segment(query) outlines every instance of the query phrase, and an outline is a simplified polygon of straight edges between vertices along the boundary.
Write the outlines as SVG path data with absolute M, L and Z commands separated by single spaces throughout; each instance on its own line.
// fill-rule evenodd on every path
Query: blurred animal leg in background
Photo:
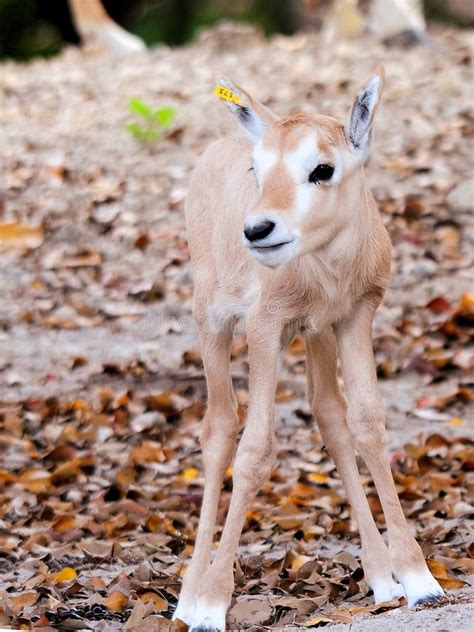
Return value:
M 425 45 L 431 43 L 427 34 L 422 0 L 327 0 L 316 2 L 316 0 L 305 0 L 300 6 L 299 12 L 301 28 L 309 30 L 317 29 L 321 31 L 321 36 L 326 43 L 347 39 L 363 37 L 368 30 L 379 39 L 390 43 L 394 42 L 404 45 L 412 43 L 419 43 Z
M 427 45 L 430 41 L 426 31 L 426 24 L 421 0 L 373 0 L 370 12 L 368 25 L 370 30 L 382 40 L 387 40 L 401 36 L 407 36 L 412 42 Z
M 100 0 L 69 0 L 69 4 L 74 24 L 81 38 L 83 46 L 88 47 L 98 47 L 114 54 L 127 54 L 146 50 L 146 45 L 139 37 L 130 33 L 117 24 L 106 12 Z

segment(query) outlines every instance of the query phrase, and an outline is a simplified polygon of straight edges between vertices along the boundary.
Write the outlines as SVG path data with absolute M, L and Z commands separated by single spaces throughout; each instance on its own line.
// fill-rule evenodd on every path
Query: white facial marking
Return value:
M 256 178 L 260 186 L 263 182 L 267 174 L 278 161 L 278 153 L 273 150 L 266 149 L 260 140 L 255 146 L 253 152 L 253 165 Z
M 285 153 L 283 158 L 286 165 L 295 180 L 299 184 L 307 182 L 309 174 L 318 163 L 317 135 L 316 130 L 312 130 L 308 135 L 304 136 L 299 145 L 296 149 Z
M 307 215 L 311 208 L 314 192 L 314 185 L 309 182 L 299 185 L 296 191 L 296 216 L 298 220 L 300 220 Z
M 284 155 L 284 162 L 295 180 L 297 184 L 296 193 L 296 216 L 297 220 L 301 220 L 311 209 L 315 191 L 315 184 L 309 182 L 309 174 L 320 164 L 325 164 L 330 158 L 321 155 L 317 145 L 318 138 L 316 130 L 312 130 L 309 134 L 305 136 L 295 150 L 288 152 Z M 331 180 L 331 185 L 336 183 L 340 180 L 341 164 L 334 164 L 334 158 L 329 161 L 335 170 Z M 324 184 L 320 186 L 329 186 Z
M 317 134 L 315 130 L 303 138 L 297 149 L 286 153 L 284 159 L 286 165 L 295 180 L 297 184 L 296 193 L 296 219 L 301 220 L 310 210 L 314 192 L 314 186 L 308 180 L 309 175 L 318 163 Z
M 436 581 L 427 568 L 422 572 L 411 572 L 398 577 L 404 588 L 406 595 L 409 607 L 415 606 L 417 602 L 424 600 L 428 600 L 431 598 L 438 598 L 443 596 L 444 592 L 437 581 Z

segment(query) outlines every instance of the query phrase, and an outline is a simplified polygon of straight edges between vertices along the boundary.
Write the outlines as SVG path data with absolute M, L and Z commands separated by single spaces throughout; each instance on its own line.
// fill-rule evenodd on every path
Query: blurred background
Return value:
M 111 17 L 128 30 L 138 35 L 149 45 L 164 43 L 174 46 L 191 41 L 202 28 L 211 26 L 224 18 L 257 24 L 267 35 L 275 33 L 292 34 L 303 28 L 320 28 L 332 0 L 235 0 L 231 2 L 223 0 L 105 0 L 103 4 Z M 57 54 L 65 44 L 79 42 L 66 0 L 0 0 L 0 58 L 10 57 L 23 60 L 36 56 L 51 56 Z M 424 10 L 427 19 L 451 25 L 470 26 L 474 25 L 474 0 L 423 0 Z M 360 0 L 358 4 L 364 12 L 371 3 L 367 0 Z

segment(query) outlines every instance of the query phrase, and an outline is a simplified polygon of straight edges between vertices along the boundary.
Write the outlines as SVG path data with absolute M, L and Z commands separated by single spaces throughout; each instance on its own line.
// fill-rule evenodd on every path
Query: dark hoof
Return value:
M 447 601 L 445 595 L 429 594 L 417 600 L 413 605 L 413 607 L 418 609 L 434 607 L 438 607 L 442 605 Z
M 209 626 L 200 626 L 196 627 L 192 627 L 189 632 L 219 632 L 216 628 Z

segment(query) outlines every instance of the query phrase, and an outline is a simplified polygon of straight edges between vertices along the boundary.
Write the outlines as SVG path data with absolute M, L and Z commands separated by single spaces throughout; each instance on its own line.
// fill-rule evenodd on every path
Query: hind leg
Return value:
M 393 580 L 389 552 L 387 547 L 374 521 L 360 478 L 350 434 L 345 420 L 346 404 L 340 390 L 337 379 L 337 348 L 334 334 L 331 329 L 321 334 L 305 336 L 308 385 L 308 398 L 327 448 L 335 462 L 337 469 L 342 480 L 360 532 L 362 552 L 362 560 L 366 581 L 373 590 L 375 602 L 378 603 L 403 596 L 403 588 Z
M 351 315 L 339 324 L 336 331 L 343 377 L 345 383 L 349 403 L 347 421 L 357 450 L 367 465 L 377 490 L 384 513 L 388 532 L 390 555 L 393 572 L 404 588 L 409 606 L 443 597 L 443 591 L 428 569 L 421 549 L 410 531 L 399 500 L 391 472 L 387 449 L 388 437 L 385 426 L 385 414 L 382 400 L 378 390 L 375 364 L 372 347 L 371 332 L 373 315 L 375 310 L 374 301 L 361 301 L 354 309 Z

